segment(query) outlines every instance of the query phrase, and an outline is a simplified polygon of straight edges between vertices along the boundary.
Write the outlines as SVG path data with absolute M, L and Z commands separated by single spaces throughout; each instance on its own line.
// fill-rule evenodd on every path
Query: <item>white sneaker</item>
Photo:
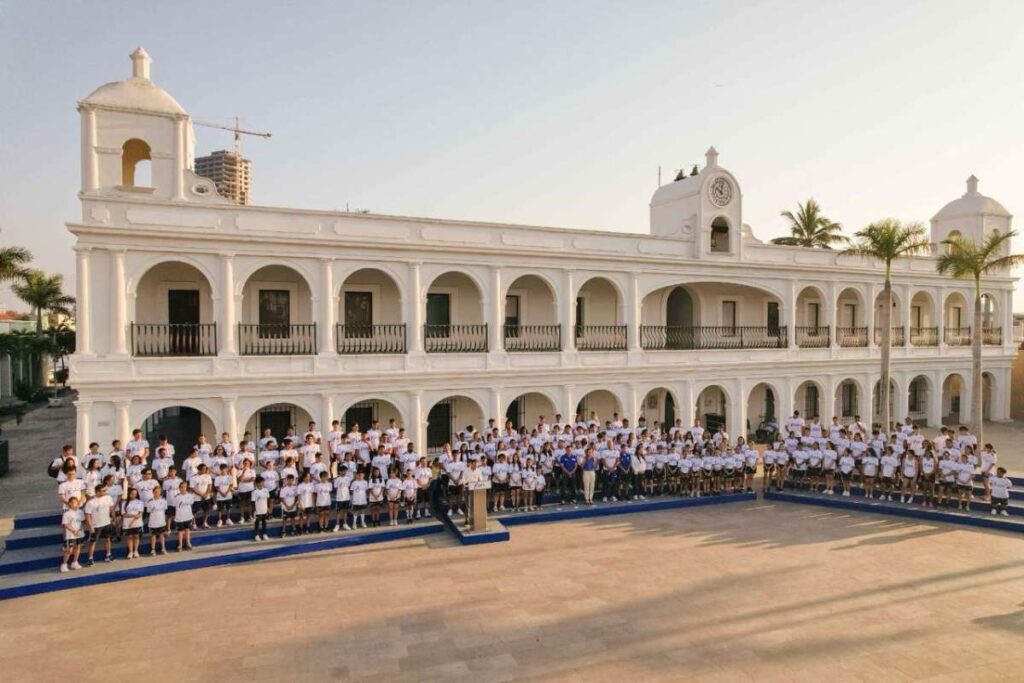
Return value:
M 270 540 L 268 536 L 269 535 L 263 534 L 262 536 L 262 540 L 264 541 L 268 541 Z
M 228 518 L 225 521 L 226 525 L 231 526 L 232 526 L 235 524 L 232 519 Z
M 60 573 L 65 573 L 69 571 L 69 566 L 66 564 L 62 563 L 59 569 Z
M 77 570 L 82 568 L 83 567 L 79 564 L 80 563 L 76 561 L 72 563 L 71 562 L 70 568 L 73 570 Z
M 612 503 L 613 502 L 618 502 L 618 501 L 617 497 L 613 496 L 611 498 Z
M 224 526 L 224 524 L 223 520 L 218 520 L 216 527 L 220 527 Z
M 602 502 L 608 502 L 608 497 L 604 496 L 606 497 L 603 497 Z
M 346 522 L 342 527 L 342 529 L 347 530 L 351 530 L 351 528 Z
M 1009 516 L 1009 514 L 1007 510 L 1002 510 L 1001 513 L 1002 516 Z
M 424 516 L 429 518 L 430 516 L 431 518 L 431 513 L 429 509 L 428 509 L 424 511 Z
M 994 508 L 993 507 L 990 511 L 992 515 L 994 515 L 998 514 L 998 511 Z

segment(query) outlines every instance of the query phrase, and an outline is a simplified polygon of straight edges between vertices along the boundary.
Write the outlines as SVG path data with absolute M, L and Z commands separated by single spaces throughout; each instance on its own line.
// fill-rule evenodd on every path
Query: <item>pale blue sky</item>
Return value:
M 925 221 L 962 192 L 969 173 L 981 178 L 980 190 L 1022 215 L 1021 178 L 1024 142 L 1024 2 L 769 2 L 427 1 L 413 2 L 0 2 L 0 243 L 28 245 L 44 269 L 63 272 L 73 289 L 72 241 L 62 222 L 78 217 L 79 147 L 76 102 L 101 84 L 129 76 L 128 53 L 141 43 L 153 57 L 153 78 L 197 118 L 227 121 L 237 114 L 251 127 L 273 131 L 273 140 L 245 140 L 245 154 L 254 160 L 254 203 L 307 208 L 366 208 L 375 212 L 645 232 L 659 164 L 668 180 L 675 169 L 699 163 L 712 143 L 743 186 L 745 220 L 763 240 L 786 231 L 778 212 L 812 195 L 851 232 L 880 217 Z M 199 129 L 198 154 L 231 145 L 230 134 Z M 0 302 L 16 305 L 5 290 Z

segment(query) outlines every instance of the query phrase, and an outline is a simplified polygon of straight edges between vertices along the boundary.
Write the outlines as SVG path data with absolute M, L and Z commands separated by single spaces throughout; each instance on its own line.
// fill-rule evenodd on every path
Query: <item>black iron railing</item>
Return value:
M 240 355 L 308 355 L 317 353 L 317 323 L 304 324 L 239 324 L 238 342 Z
M 691 326 L 641 326 L 641 347 L 648 350 L 757 349 L 770 349 L 785 348 L 787 344 L 787 331 L 786 327 L 726 326 Z
M 896 347 L 901 347 L 905 345 L 905 328 L 902 326 L 891 326 L 891 346 Z M 880 345 L 882 342 L 882 338 L 883 328 L 879 327 L 874 327 L 874 341 L 876 345 Z
M 971 327 L 946 327 L 944 330 L 944 341 L 947 346 L 969 346 L 971 342 Z
M 985 345 L 1000 345 L 1003 343 L 1002 336 L 1002 327 L 998 328 L 983 328 L 982 335 L 982 343 Z
M 504 350 L 512 352 L 532 352 L 555 351 L 561 350 L 561 324 L 557 325 L 504 325 Z
M 627 327 L 623 325 L 576 325 L 574 329 L 574 339 L 576 349 L 582 351 L 602 351 L 625 350 L 627 346 Z
M 336 349 L 338 354 L 401 354 L 407 351 L 406 324 L 388 324 L 356 325 L 336 324 Z
M 795 329 L 796 345 L 801 348 L 826 348 L 830 346 L 831 340 L 831 326 L 797 326 Z
M 913 346 L 931 346 L 933 347 L 938 345 L 938 327 L 910 327 L 910 341 Z
M 146 324 L 132 323 L 130 327 L 132 355 L 138 357 L 210 356 L 217 355 L 217 334 L 216 323 L 196 324 Z
M 429 353 L 458 353 L 487 352 L 488 348 L 487 332 L 488 328 L 487 324 L 462 324 L 458 325 L 424 325 L 424 350 Z
M 868 327 L 836 327 L 836 335 L 837 345 L 841 347 L 864 347 L 868 346 Z

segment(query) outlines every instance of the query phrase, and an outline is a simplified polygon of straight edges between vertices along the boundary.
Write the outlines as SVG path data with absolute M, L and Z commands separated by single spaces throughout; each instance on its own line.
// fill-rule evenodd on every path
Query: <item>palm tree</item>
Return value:
M 880 398 L 883 431 L 889 432 L 890 427 L 891 359 L 891 313 L 893 304 L 892 297 L 891 275 L 892 263 L 901 257 L 929 252 L 931 246 L 924 225 L 916 222 L 905 224 L 896 219 L 886 219 L 873 223 L 854 234 L 857 240 L 853 247 L 844 250 L 844 254 L 865 256 L 883 262 L 885 269 L 881 320 L 875 323 L 881 326 L 881 357 Z M 873 330 L 869 330 L 869 335 L 873 335 Z
M 63 292 L 63 276 L 59 274 L 49 275 L 40 270 L 34 269 L 23 274 L 20 280 L 15 282 L 11 287 L 14 294 L 25 303 L 31 306 L 36 316 L 36 337 L 43 338 L 43 318 L 45 313 L 56 313 L 70 316 L 75 299 Z M 46 355 L 41 353 L 40 358 L 41 370 L 40 379 L 45 378 L 46 374 Z
M 23 274 L 20 280 L 14 283 L 11 288 L 15 295 L 25 303 L 31 306 L 36 316 L 36 331 L 38 336 L 42 334 L 43 317 L 47 313 L 55 313 L 71 316 L 71 307 L 75 302 L 74 297 L 64 294 L 63 289 L 63 276 L 59 274 L 49 275 L 40 270 L 34 269 Z
M 32 259 L 32 255 L 27 249 L 19 247 L 4 247 L 0 249 L 0 282 L 16 279 L 24 275 L 26 271 L 24 265 Z
M 1024 264 L 1024 254 L 1009 254 L 1011 240 L 1017 234 L 1014 230 L 1003 233 L 996 230 L 979 243 L 959 236 L 942 241 L 948 249 L 938 258 L 937 269 L 940 274 L 951 274 L 954 278 L 973 279 L 975 292 L 972 338 L 972 377 L 971 422 L 980 443 L 983 437 L 983 395 L 982 352 L 983 320 L 981 280 L 983 276 Z
M 790 211 L 784 211 L 779 214 L 790 222 L 791 236 L 775 238 L 770 241 L 774 244 L 815 248 L 831 249 L 835 246 L 848 244 L 849 239 L 841 234 L 842 226 L 823 215 L 820 205 L 812 197 L 803 204 L 798 204 L 798 210 L 795 215 Z

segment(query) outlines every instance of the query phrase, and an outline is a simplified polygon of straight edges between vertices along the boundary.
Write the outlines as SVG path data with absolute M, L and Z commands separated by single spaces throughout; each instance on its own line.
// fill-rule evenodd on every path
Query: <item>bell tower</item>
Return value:
M 191 168 L 194 152 L 194 138 L 190 117 L 175 99 L 153 83 L 150 77 L 152 60 L 144 48 L 140 47 L 130 54 L 132 72 L 129 78 L 103 85 L 80 102 L 81 134 L 82 193 L 88 195 L 128 195 L 168 200 L 184 200 L 186 196 L 186 172 Z

